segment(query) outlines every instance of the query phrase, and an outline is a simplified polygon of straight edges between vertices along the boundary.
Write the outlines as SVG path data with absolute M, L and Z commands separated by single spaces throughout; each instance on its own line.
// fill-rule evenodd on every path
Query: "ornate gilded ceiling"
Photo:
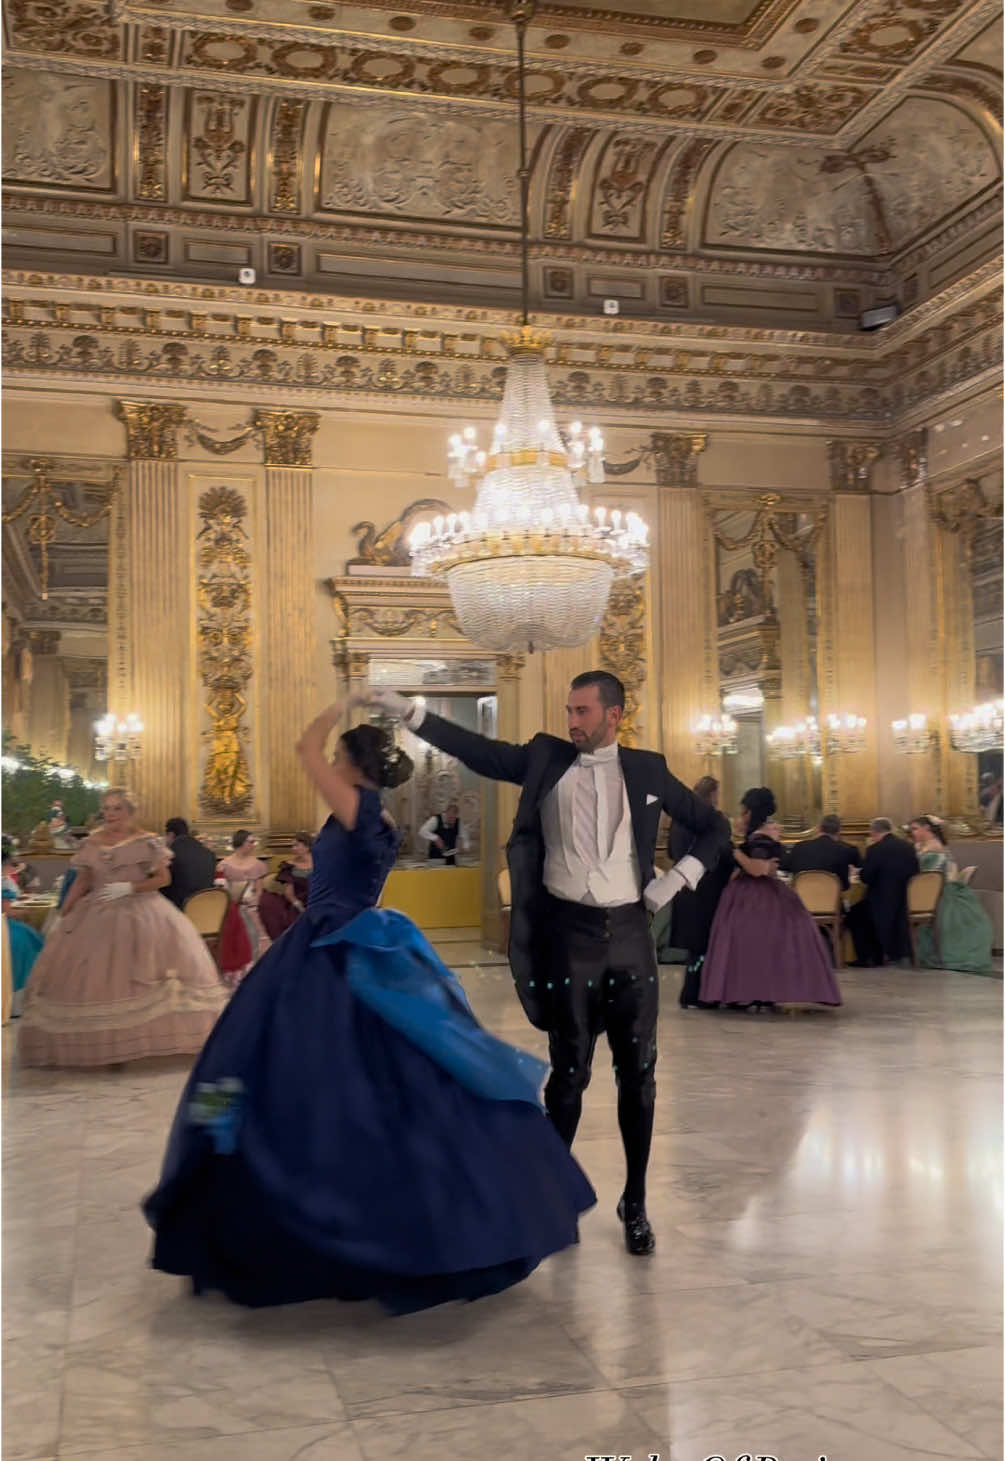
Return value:
M 997 0 L 551 0 L 540 4 L 528 41 L 532 142 L 532 286 L 539 308 L 597 313 L 604 298 L 618 298 L 623 315 L 802 328 L 854 329 L 862 308 L 892 298 L 910 309 L 997 254 L 1000 202 L 1001 18 Z M 336 6 L 299 0 L 120 0 L 7 0 L 3 151 L 6 262 L 17 267 L 228 282 L 245 266 L 274 287 L 512 307 L 519 291 L 513 37 L 502 6 L 470 0 Z

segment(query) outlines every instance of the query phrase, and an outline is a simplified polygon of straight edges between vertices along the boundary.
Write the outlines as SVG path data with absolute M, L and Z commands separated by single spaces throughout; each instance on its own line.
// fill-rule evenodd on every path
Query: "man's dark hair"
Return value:
M 178 817 L 174 817 L 167 820 L 165 827 L 165 832 L 177 836 L 189 836 L 189 825 L 185 819 Z
M 625 689 L 621 681 L 611 673 L 600 670 L 591 670 L 578 675 L 571 681 L 571 689 L 585 688 L 592 685 L 596 685 L 604 709 L 616 707 L 623 711 L 625 707 Z
M 821 818 L 819 827 L 822 834 L 834 837 L 840 836 L 841 828 L 841 822 L 839 817 L 833 814 L 827 814 Z
M 875 833 L 882 833 L 887 834 L 892 833 L 893 829 L 892 822 L 887 818 L 874 818 L 870 824 L 870 830 Z

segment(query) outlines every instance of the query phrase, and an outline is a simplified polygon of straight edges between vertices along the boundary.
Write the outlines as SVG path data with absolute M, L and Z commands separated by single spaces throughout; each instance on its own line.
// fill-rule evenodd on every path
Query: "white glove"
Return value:
M 129 881 L 121 881 L 107 884 L 99 893 L 99 898 L 103 901 L 109 901 L 133 894 L 134 884 Z
M 413 729 L 421 722 L 421 707 L 411 698 L 404 696 L 393 690 L 377 688 L 371 691 L 368 698 L 370 704 L 384 711 L 387 715 L 403 721 Z

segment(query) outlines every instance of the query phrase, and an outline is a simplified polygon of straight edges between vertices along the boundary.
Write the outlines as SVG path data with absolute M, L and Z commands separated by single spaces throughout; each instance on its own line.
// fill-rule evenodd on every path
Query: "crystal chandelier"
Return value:
M 854 754 L 865 750 L 867 722 L 866 718 L 853 714 L 833 714 L 828 717 L 826 732 L 826 748 L 829 755 Z
M 701 716 L 692 729 L 695 751 L 700 756 L 736 755 L 738 750 L 736 721 L 724 713 L 720 718 L 707 715 Z
M 476 488 L 475 509 L 417 524 L 410 538 L 413 574 L 446 580 L 461 630 L 472 642 L 496 651 L 517 651 L 577 646 L 598 632 L 613 581 L 644 569 L 648 564 L 647 527 L 636 513 L 589 507 L 579 501 L 576 487 L 603 482 L 603 439 L 596 427 L 587 432 L 575 421 L 563 438 L 555 421 L 544 360 L 547 339 L 529 326 L 528 169 L 526 131 L 524 41 L 533 6 L 528 0 L 516 0 L 511 12 L 517 31 L 520 158 L 522 281 L 522 326 L 507 342 L 509 362 L 501 412 L 488 453 L 479 450 L 472 426 L 451 437 L 449 448 L 449 475 L 455 486 Z
M 781 725 L 767 736 L 767 744 L 772 754 L 780 759 L 785 760 L 809 756 L 813 758 L 819 758 L 821 751 L 821 742 L 819 726 L 815 718 L 811 716 L 792 726 Z
M 107 714 L 94 724 L 94 757 L 99 762 L 111 761 L 121 763 L 138 760 L 142 749 L 143 724 L 138 716 L 131 714 L 119 721 L 113 714 Z
M 902 754 L 922 754 L 928 752 L 932 744 L 934 732 L 929 728 L 926 714 L 915 713 L 904 719 L 893 721 L 891 727 L 896 751 Z
M 952 746 L 957 750 L 974 753 L 1002 748 L 1005 728 L 1005 701 L 999 699 L 976 706 L 964 714 L 950 716 L 950 737 Z

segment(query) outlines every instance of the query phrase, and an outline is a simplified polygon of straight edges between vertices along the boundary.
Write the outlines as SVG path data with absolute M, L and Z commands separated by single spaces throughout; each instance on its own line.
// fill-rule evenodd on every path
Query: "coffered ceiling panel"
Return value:
M 3 153 L 7 263 L 233 282 L 244 266 L 285 287 L 363 289 L 379 294 L 512 306 L 519 286 L 515 39 L 502 4 L 479 0 L 378 0 L 339 6 L 315 0 L 7 0 Z M 542 0 L 528 34 L 532 291 L 540 306 L 597 310 L 603 297 L 617 297 L 625 314 L 762 319 L 854 329 L 859 309 L 892 296 L 906 309 L 995 254 L 1001 132 L 1000 5 L 993 0 Z

